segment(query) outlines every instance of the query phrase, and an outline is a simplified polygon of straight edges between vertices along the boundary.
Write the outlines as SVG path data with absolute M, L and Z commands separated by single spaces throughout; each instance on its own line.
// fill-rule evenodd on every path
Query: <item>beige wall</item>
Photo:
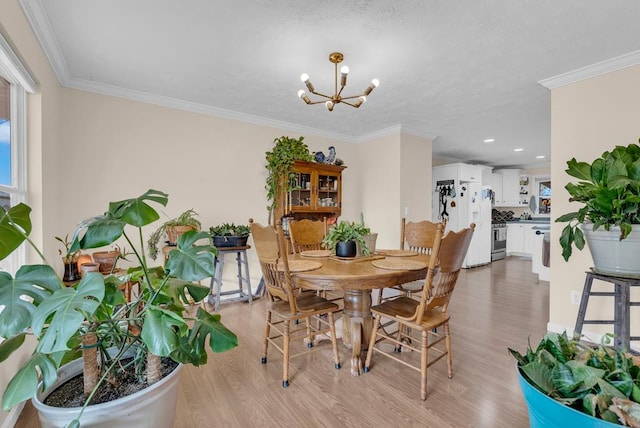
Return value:
M 634 66 L 552 90 L 551 99 L 552 123 L 551 134 L 551 177 L 553 184 L 553 217 L 576 210 L 578 206 L 568 201 L 569 196 L 564 187 L 571 179 L 565 172 L 566 161 L 574 157 L 580 161 L 590 162 L 615 146 L 637 143 L 640 132 L 640 106 L 638 99 L 640 84 L 640 66 Z M 593 266 L 588 248 L 581 252 L 576 250 L 567 263 L 562 258 L 558 239 L 564 224 L 552 223 L 550 310 L 549 330 L 557 331 L 565 328 L 572 329 L 575 323 L 578 306 L 569 303 L 571 290 L 582 290 L 586 270 Z M 612 299 L 596 298 L 589 302 L 589 316 L 611 316 L 613 307 Z M 610 329 L 603 326 L 586 326 L 584 331 L 602 334 Z M 632 324 L 632 335 L 640 335 L 638 321 Z
M 28 174 L 28 202 L 33 209 L 32 216 L 33 229 L 31 237 L 47 253 L 49 258 L 55 257 L 55 244 L 50 237 L 55 229 L 57 191 L 59 181 L 57 156 L 60 132 L 59 119 L 58 114 L 59 110 L 61 89 L 16 0 L 0 0 L 0 31 L 38 84 L 38 92 L 28 95 L 27 110 L 29 119 L 27 132 L 28 146 L 27 154 Z M 26 347 L 11 356 L 9 360 L 2 363 L 0 374 L 0 391 L 4 392 L 5 387 L 9 380 L 28 357 L 31 351 Z M 0 426 L 12 426 L 20 410 L 17 406 L 11 413 L 0 412 Z M 30 261 L 38 261 L 32 251 L 29 255 Z

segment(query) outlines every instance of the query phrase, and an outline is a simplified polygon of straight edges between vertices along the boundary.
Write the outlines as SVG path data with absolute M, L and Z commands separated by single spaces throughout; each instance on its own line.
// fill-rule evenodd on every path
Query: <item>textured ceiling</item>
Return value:
M 538 81 L 640 49 L 640 2 L 628 0 L 528 0 L 462 0 L 454 2 L 443 0 L 301 0 L 237 1 L 190 0 L 186 2 L 162 0 L 20 0 L 64 85 L 124 94 L 152 94 L 162 100 L 180 100 L 234 114 L 287 123 L 286 128 L 336 136 L 354 142 L 368 134 L 399 125 L 419 135 L 435 136 L 434 155 L 495 166 L 548 166 L 550 149 L 550 95 Z M 381 83 L 359 110 L 339 104 L 331 113 L 322 105 L 306 106 L 295 94 L 305 87 L 298 78 L 306 71 L 319 92 L 333 92 L 333 67 L 327 56 L 334 51 L 343 51 L 350 73 L 345 95 L 358 94 L 376 77 Z M 488 137 L 496 138 L 493 144 L 482 143 Z M 547 159 L 537 160 L 535 155 L 545 155 Z M 519 146 L 524 152 L 512 152 Z

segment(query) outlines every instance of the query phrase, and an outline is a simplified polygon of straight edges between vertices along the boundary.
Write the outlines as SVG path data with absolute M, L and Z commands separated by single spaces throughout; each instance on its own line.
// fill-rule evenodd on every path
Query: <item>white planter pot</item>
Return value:
M 179 374 L 183 365 L 179 365 L 170 375 L 151 386 L 128 396 L 109 402 L 88 406 L 82 415 L 80 423 L 83 428 L 143 427 L 166 428 L 173 428 L 179 381 Z M 57 387 L 78 374 L 82 371 L 82 360 L 78 359 L 58 369 L 59 379 L 46 391 L 40 393 L 31 401 L 38 411 L 41 424 L 43 428 L 51 428 L 64 427 L 78 415 L 81 409 L 80 407 L 70 408 L 62 408 L 45 405 L 43 401 Z
M 620 240 L 620 229 L 612 226 L 608 232 L 601 227 L 594 232 L 592 224 L 582 224 L 581 227 L 585 235 L 585 239 L 592 255 L 594 263 L 594 270 L 598 273 L 628 277 L 640 277 L 640 264 L 638 261 L 640 254 L 640 225 L 633 225 L 633 230 L 624 240 Z

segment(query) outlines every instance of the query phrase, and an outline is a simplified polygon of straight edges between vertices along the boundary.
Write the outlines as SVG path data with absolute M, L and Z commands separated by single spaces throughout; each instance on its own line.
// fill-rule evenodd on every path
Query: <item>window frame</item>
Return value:
M 0 74 L 10 85 L 10 140 L 11 162 L 11 185 L 0 184 L 0 190 L 9 194 L 12 207 L 21 202 L 28 202 L 27 163 L 27 93 L 34 93 L 36 89 L 36 83 L 21 62 L 5 38 L 0 33 Z M 2 261 L 4 268 L 14 274 L 18 267 L 26 263 L 26 247 L 23 245 L 6 259 Z M 0 265 L 0 270 L 4 269 Z

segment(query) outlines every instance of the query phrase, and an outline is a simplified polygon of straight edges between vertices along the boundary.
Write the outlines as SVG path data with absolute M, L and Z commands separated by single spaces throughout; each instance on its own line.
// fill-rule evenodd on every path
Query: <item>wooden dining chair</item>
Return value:
M 409 222 L 403 217 L 401 221 L 401 232 L 400 249 L 405 250 L 414 251 L 423 254 L 430 254 L 432 250 L 436 236 L 438 225 L 442 225 L 443 231 L 446 227 L 446 217 L 442 222 L 438 223 L 425 220 L 417 222 Z M 391 288 L 399 291 L 401 295 L 410 296 L 417 294 L 422 290 L 424 281 L 420 280 L 396 286 Z M 383 294 L 383 289 L 378 294 L 377 304 L 381 304 L 384 299 Z
M 289 235 L 292 247 L 294 253 L 301 253 L 302 251 L 313 250 L 319 250 L 324 249 L 322 241 L 326 235 L 327 229 L 326 220 L 322 221 L 318 220 L 303 219 L 292 222 L 289 226 Z
M 336 332 L 333 313 L 339 310 L 339 306 L 314 293 L 301 293 L 292 284 L 285 242 L 280 221 L 274 226 L 263 226 L 250 219 L 249 222 L 255 247 L 261 267 L 265 284 L 269 298 L 264 335 L 264 345 L 262 359 L 264 365 L 267 361 L 267 352 L 270 343 L 283 354 L 283 372 L 282 385 L 286 388 L 289 384 L 289 359 L 301 354 L 290 355 L 290 344 L 292 339 L 301 337 L 306 338 L 307 348 L 313 348 L 315 335 L 323 335 L 330 338 L 333 348 L 334 364 L 336 369 L 340 369 L 340 363 L 337 345 Z M 306 325 L 295 323 L 299 320 L 306 320 Z
M 443 239 L 443 225 L 438 224 L 428 266 L 428 270 L 420 301 L 403 295 L 370 308 L 375 320 L 369 343 L 369 349 L 364 368 L 364 373 L 370 370 L 373 353 L 380 353 L 421 373 L 420 398 L 425 401 L 427 394 L 427 368 L 443 357 L 447 358 L 449 379 L 453 376 L 451 349 L 451 340 L 447 308 L 471 240 L 475 224 L 458 232 L 449 231 Z M 383 346 L 378 346 L 383 342 L 389 342 L 398 347 L 408 348 L 420 354 L 419 364 L 410 358 L 401 358 L 399 354 L 388 350 Z M 398 323 L 400 335 L 387 333 L 381 323 L 382 318 L 389 319 Z M 429 352 L 432 349 L 437 352 L 437 356 L 429 361 Z M 445 340 L 445 349 L 434 346 Z M 443 327 L 440 333 L 436 332 L 439 327 Z M 436 340 L 429 341 L 432 335 Z M 421 333 L 418 338 L 416 332 Z

